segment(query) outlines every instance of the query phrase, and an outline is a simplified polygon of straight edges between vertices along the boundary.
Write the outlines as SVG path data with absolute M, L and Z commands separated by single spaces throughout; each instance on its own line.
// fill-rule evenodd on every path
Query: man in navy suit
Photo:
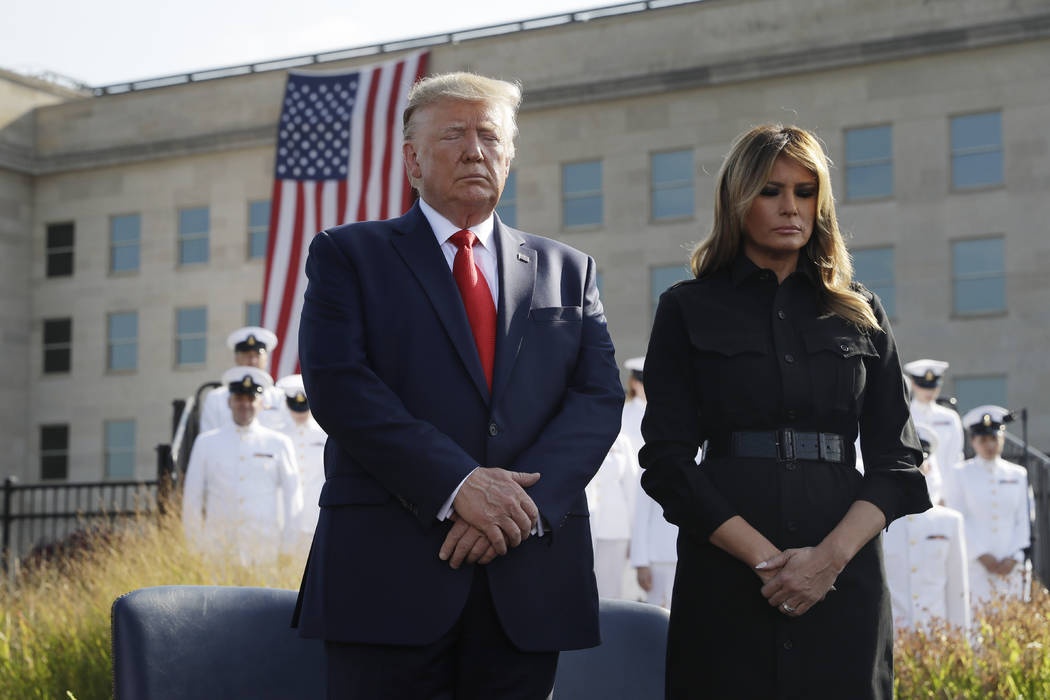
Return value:
M 300 363 L 313 415 L 328 434 L 320 515 L 295 617 L 302 636 L 327 640 L 329 698 L 494 700 L 547 698 L 553 684 L 558 651 L 599 644 L 597 600 L 584 489 L 618 434 L 624 394 L 596 285 L 595 261 L 568 246 L 505 226 L 494 213 L 513 157 L 519 87 L 465 72 L 428 77 L 413 87 L 404 116 L 404 162 L 421 200 L 402 218 L 337 227 L 315 236 L 307 262 L 308 284 L 300 327 Z

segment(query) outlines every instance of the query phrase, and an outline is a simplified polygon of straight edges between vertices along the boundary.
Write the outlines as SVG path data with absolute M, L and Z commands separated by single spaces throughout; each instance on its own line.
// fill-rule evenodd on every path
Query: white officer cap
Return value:
M 226 342 L 228 349 L 235 351 L 258 351 L 264 349 L 271 352 L 277 345 L 278 341 L 276 335 L 267 329 L 256 326 L 247 326 L 236 330 L 229 335 Z
M 269 374 L 257 368 L 249 366 L 237 366 L 227 370 L 222 376 L 222 383 L 228 386 L 231 394 L 242 394 L 259 395 L 267 388 L 273 386 L 273 381 Z
M 939 386 L 945 372 L 950 366 L 948 362 L 930 359 L 921 359 L 906 363 L 903 367 L 904 372 L 908 375 L 916 385 L 925 388 L 934 388 Z
M 995 405 L 982 405 L 968 411 L 962 418 L 963 425 L 974 435 L 990 434 L 994 435 L 1005 431 L 1005 424 L 1013 420 L 1013 414 L 1008 409 Z
M 305 392 L 302 376 L 299 374 L 292 374 L 281 378 L 276 382 L 276 386 L 284 391 L 287 398 L 288 409 L 299 412 L 303 412 L 309 409 L 309 406 Z
M 923 451 L 927 458 L 931 455 L 936 453 L 939 443 L 939 439 L 937 434 L 932 427 L 924 423 L 915 423 L 916 432 L 922 446 Z
M 624 363 L 624 367 L 631 372 L 631 377 L 639 381 L 643 381 L 643 372 L 645 356 L 628 358 Z

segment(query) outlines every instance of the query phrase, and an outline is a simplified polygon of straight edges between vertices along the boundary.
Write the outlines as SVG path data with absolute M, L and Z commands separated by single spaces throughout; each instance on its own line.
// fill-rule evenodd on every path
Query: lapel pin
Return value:
M 517 259 L 522 262 L 527 263 L 529 262 L 529 258 L 525 255 L 518 251 L 517 255 Z

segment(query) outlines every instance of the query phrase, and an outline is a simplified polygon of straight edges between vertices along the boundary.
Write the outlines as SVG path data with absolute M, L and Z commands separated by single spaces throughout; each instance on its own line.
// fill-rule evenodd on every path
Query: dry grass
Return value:
M 110 608 L 115 598 L 138 588 L 160 585 L 224 585 L 298 588 L 301 565 L 251 569 L 206 561 L 186 547 L 178 515 L 142 516 L 118 532 L 90 538 L 85 546 L 59 560 L 46 561 L 20 573 L 15 584 L 0 582 L 0 698 L 93 700 L 111 698 Z
M 177 516 L 141 517 L 116 534 L 95 537 L 77 552 L 20 573 L 16 585 L 0 585 L 0 698 L 93 700 L 111 697 L 110 606 L 118 596 L 146 586 L 180 584 L 227 585 L 297 588 L 301 569 L 299 562 L 285 568 L 253 569 L 207 562 L 186 548 Z M 925 628 L 899 633 L 895 646 L 896 692 L 899 698 L 975 699 L 996 698 L 1050 698 L 1050 594 L 1040 587 L 1030 604 L 1001 600 L 979 614 L 979 642 L 972 644 L 961 630 L 936 623 Z

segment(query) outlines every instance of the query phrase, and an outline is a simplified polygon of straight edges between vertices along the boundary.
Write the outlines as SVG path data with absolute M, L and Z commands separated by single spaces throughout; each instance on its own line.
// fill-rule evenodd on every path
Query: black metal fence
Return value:
M 112 481 L 88 483 L 65 483 L 19 484 L 14 477 L 8 477 L 3 483 L 0 539 L 0 564 L 7 570 L 14 562 L 62 542 L 75 533 L 111 528 L 117 522 L 132 516 L 156 512 L 158 508 L 158 481 Z
M 1050 457 L 1043 453 L 1028 446 L 1023 440 L 1008 433 L 1003 456 L 1008 461 L 1024 466 L 1028 473 L 1029 484 L 1032 490 L 1034 510 L 1032 514 L 1032 523 L 1030 556 L 1035 577 L 1045 585 L 1050 584 Z

